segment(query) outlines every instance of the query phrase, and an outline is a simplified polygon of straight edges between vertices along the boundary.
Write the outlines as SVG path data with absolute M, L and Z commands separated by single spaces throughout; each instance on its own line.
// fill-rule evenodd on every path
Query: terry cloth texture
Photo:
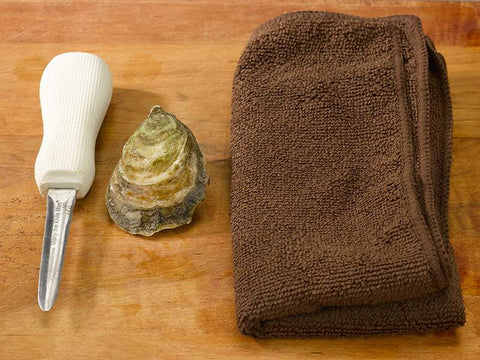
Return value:
M 416 332 L 460 326 L 465 322 L 464 307 L 453 252 L 448 240 L 447 211 L 451 149 L 452 115 L 445 61 L 422 31 L 420 20 L 412 15 L 370 19 L 321 12 L 301 12 L 283 15 L 267 22 L 255 30 L 242 54 L 234 77 L 231 134 L 232 175 L 231 208 L 237 319 L 241 332 L 258 337 L 301 337 L 350 336 Z

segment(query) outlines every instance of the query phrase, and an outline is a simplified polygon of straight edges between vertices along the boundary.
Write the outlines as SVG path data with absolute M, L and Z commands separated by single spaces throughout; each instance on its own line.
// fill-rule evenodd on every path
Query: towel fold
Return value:
M 232 177 L 231 190 L 231 216 L 237 320 L 241 332 L 258 337 L 302 337 L 349 336 L 417 332 L 461 326 L 465 321 L 464 308 L 453 252 L 448 240 L 447 211 L 451 154 L 452 115 L 445 61 L 422 31 L 420 20 L 412 15 L 372 19 L 320 12 L 301 12 L 282 15 L 258 27 L 252 35 L 241 57 L 234 77 L 231 130 Z

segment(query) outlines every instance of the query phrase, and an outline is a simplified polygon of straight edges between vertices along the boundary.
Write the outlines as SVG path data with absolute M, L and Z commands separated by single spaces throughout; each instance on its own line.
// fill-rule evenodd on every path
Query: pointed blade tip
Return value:
M 45 312 L 46 312 L 50 311 L 54 304 L 55 300 L 48 302 L 47 299 L 41 299 L 39 296 L 38 301 L 38 303 L 41 310 Z

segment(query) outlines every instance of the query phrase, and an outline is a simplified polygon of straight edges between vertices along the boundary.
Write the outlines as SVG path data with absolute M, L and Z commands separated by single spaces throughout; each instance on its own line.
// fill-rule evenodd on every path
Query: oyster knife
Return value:
M 110 102 L 112 93 L 112 76 L 106 63 L 100 57 L 88 53 L 72 52 L 59 55 L 52 59 L 44 70 L 40 83 L 40 99 L 43 122 L 43 138 L 35 165 L 35 179 L 41 194 L 47 197 L 47 209 L 42 254 L 39 277 L 38 300 L 41 310 L 46 311 L 51 309 L 57 297 L 73 207 L 77 198 L 83 198 L 91 187 L 95 173 L 95 145 L 97 136 Z

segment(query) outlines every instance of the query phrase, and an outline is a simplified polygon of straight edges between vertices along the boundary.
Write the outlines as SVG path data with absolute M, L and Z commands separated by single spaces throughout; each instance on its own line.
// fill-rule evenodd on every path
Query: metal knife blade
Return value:
M 44 311 L 49 311 L 52 307 L 57 297 L 67 242 L 71 219 L 72 211 L 75 203 L 76 193 L 76 189 L 49 189 L 47 196 L 47 208 L 40 270 L 39 275 L 38 300 L 40 308 Z

